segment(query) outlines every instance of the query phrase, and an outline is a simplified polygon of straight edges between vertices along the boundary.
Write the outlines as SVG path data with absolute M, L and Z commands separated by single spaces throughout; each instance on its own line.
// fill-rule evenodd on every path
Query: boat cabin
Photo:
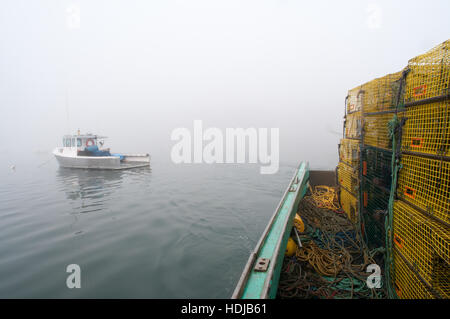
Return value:
M 105 136 L 100 136 L 91 134 L 87 134 L 83 135 L 77 134 L 79 135 L 65 135 L 63 138 L 63 153 L 71 153 L 77 156 L 110 156 L 109 150 L 100 150 L 101 147 L 103 147 Z

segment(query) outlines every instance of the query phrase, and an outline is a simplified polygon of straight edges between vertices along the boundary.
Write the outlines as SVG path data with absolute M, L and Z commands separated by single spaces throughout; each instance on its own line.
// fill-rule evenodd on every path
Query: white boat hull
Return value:
M 61 167 L 72 168 L 95 169 L 112 169 L 114 170 L 127 169 L 139 167 L 145 167 L 150 165 L 150 156 L 147 154 L 123 154 L 124 158 L 121 162 L 120 158 L 115 156 L 73 156 L 65 154 L 60 149 L 56 149 L 53 153 L 58 162 Z

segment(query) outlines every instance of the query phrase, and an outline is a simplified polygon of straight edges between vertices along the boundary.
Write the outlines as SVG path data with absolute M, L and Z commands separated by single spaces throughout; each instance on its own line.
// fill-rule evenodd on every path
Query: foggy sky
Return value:
M 448 39 L 450 34 L 449 1 L 268 1 L 227 0 L 183 1 L 36 1 L 0 0 L 0 150 L 4 156 L 17 156 L 37 151 L 48 152 L 60 144 L 62 135 L 79 130 L 110 136 L 106 143 L 115 152 L 148 152 L 155 160 L 170 161 L 170 148 L 175 144 L 170 138 L 172 130 L 179 127 L 193 128 L 193 120 L 202 120 L 205 127 L 221 128 L 280 127 L 280 162 L 294 164 L 307 159 L 313 168 L 334 168 L 338 160 L 337 145 L 341 136 L 345 97 L 348 90 L 371 79 L 402 70 L 411 58 Z M 80 28 L 69 28 L 67 9 L 74 5 L 80 9 Z

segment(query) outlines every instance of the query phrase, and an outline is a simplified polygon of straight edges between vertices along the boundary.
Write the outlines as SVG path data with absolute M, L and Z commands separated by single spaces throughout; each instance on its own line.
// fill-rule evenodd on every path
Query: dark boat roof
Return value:
M 78 135 L 74 134 L 76 135 L 64 135 L 64 138 L 80 138 L 87 139 L 91 138 L 92 139 L 104 139 L 108 137 L 104 136 L 103 136 L 91 134 L 82 134 Z

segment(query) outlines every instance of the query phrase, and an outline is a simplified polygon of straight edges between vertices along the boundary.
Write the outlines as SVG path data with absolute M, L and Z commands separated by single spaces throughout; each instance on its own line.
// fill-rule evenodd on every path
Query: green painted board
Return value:
M 250 257 L 233 294 L 232 298 L 252 299 L 271 298 L 275 298 L 286 246 L 293 224 L 293 220 L 298 208 L 298 204 L 305 194 L 307 190 L 307 186 L 309 179 L 309 172 L 308 163 L 302 162 L 299 166 L 289 184 L 276 210 L 255 249 L 252 253 Z M 270 261 L 266 271 L 259 271 L 254 269 L 256 264 L 262 258 L 268 258 Z

